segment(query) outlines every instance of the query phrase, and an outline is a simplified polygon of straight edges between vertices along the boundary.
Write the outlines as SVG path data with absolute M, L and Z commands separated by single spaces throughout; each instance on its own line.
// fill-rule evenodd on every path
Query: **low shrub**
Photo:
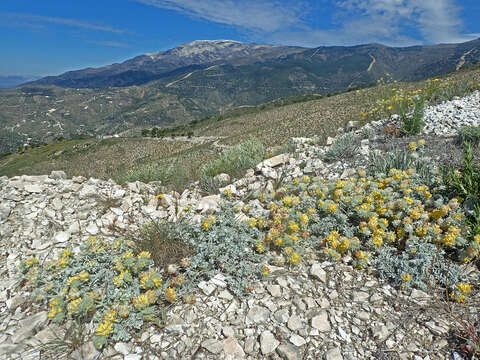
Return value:
M 442 177 L 445 188 L 445 192 L 459 198 L 465 211 L 468 215 L 468 220 L 474 235 L 480 234 L 480 167 L 475 162 L 472 146 L 468 141 L 463 144 L 464 146 L 463 164 L 461 169 L 456 169 L 452 167 L 444 167 L 442 170 Z
M 345 180 L 327 181 L 306 176 L 280 189 L 273 194 L 265 194 L 261 197 L 271 212 L 267 218 L 255 218 L 247 220 L 267 232 L 257 245 L 257 251 L 261 253 L 268 250 L 281 252 L 292 264 L 300 260 L 301 249 L 307 247 L 318 248 L 326 258 L 338 261 L 347 254 L 353 258 L 353 265 L 360 269 L 370 265 L 375 265 L 381 277 L 390 280 L 395 284 L 418 287 L 425 289 L 434 284 L 448 289 L 456 300 L 463 300 L 466 294 L 455 286 L 461 281 L 461 272 L 455 263 L 469 262 L 480 254 L 480 235 L 472 239 L 458 200 L 444 197 L 427 186 L 420 183 L 414 169 L 405 170 L 391 169 L 387 173 L 367 177 L 363 170 L 359 170 L 359 176 Z
M 459 142 L 459 143 L 463 144 L 467 142 L 471 143 L 475 147 L 479 145 L 480 143 L 480 126 L 466 126 L 459 128 L 457 134 Z
M 401 113 L 400 115 L 403 125 L 401 130 L 404 134 L 411 135 L 416 135 L 420 133 L 424 126 L 423 117 L 424 113 L 425 99 L 423 96 L 414 100 L 413 110 L 411 114 L 407 114 L 406 112 Z
M 226 173 L 233 176 L 237 176 L 241 175 L 243 171 L 254 166 L 263 160 L 266 152 L 264 147 L 260 140 L 255 138 L 251 138 L 231 148 L 224 150 L 217 159 L 207 162 L 202 168 L 202 174 L 208 176 L 212 177 L 221 173 Z
M 323 156 L 324 160 L 328 162 L 332 162 L 340 160 L 345 158 L 349 158 L 357 155 L 358 150 L 359 146 L 359 140 L 355 134 L 351 132 L 339 136 L 335 139 L 333 143 L 328 149 Z
M 251 223 L 239 221 L 238 215 L 229 204 L 221 210 L 221 215 L 205 217 L 200 226 L 194 224 L 178 227 L 177 232 L 179 237 L 191 239 L 191 245 L 195 253 L 190 258 L 191 263 L 183 275 L 185 279 L 182 292 L 191 293 L 198 281 L 210 279 L 219 273 L 223 275 L 230 291 L 236 295 L 243 295 L 254 280 L 262 276 L 263 267 L 261 263 L 266 259 L 255 251 L 258 242 L 263 236 L 262 231 Z
M 133 243 L 119 240 L 112 244 L 92 236 L 80 247 L 79 253 L 73 253 L 70 249 L 66 249 L 53 261 L 41 263 L 34 256 L 22 262 L 19 270 L 25 287 L 30 290 L 34 300 L 41 303 L 48 303 L 49 309 L 48 318 L 57 323 L 64 323 L 68 320 L 80 320 L 89 324 L 89 328 L 94 331 L 94 343 L 97 348 L 101 348 L 109 341 L 128 341 L 133 331 L 140 329 L 145 321 L 162 326 L 161 312 L 154 305 L 162 305 L 165 301 L 174 302 L 176 295 L 170 281 L 163 281 L 159 271 L 155 268 L 149 252 L 135 252 Z

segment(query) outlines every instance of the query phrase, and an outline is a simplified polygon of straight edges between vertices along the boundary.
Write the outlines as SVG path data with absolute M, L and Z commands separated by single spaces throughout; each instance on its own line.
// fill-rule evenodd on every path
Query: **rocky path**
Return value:
M 195 145 L 199 145 L 204 144 L 210 142 L 212 142 L 212 146 L 221 149 L 227 148 L 230 146 L 220 144 L 219 142 L 226 137 L 210 136 L 190 136 L 192 137 L 184 136 L 177 136 L 175 137 L 162 137 L 161 140 L 169 141 L 173 142 L 178 141 L 184 142 L 188 142 Z

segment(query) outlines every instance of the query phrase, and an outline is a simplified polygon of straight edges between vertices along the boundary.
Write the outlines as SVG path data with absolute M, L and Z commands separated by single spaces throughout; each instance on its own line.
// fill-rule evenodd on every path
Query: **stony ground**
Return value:
M 468 309 L 474 318 L 480 312 L 478 268 L 474 265 L 464 267 L 475 290 L 470 303 L 453 305 L 444 301 L 444 294 L 433 291 L 428 294 L 418 290 L 396 289 L 379 281 L 373 272 L 354 270 L 346 257 L 341 264 L 324 261 L 311 252 L 298 267 L 272 267 L 269 278 L 252 285 L 250 294 L 238 298 L 228 291 L 222 273 L 200 283 L 195 304 L 176 303 L 167 309 L 167 326 L 162 329 L 146 326 L 130 343 L 118 343 L 98 353 L 89 340 L 74 350 L 67 346 L 40 347 L 63 337 L 64 330 L 48 322 L 46 310 L 32 304 L 27 293 L 20 288 L 14 272 L 21 259 L 33 254 L 41 258 L 52 257 L 67 246 L 77 247 L 91 234 L 114 240 L 117 235 L 112 229 L 134 232 L 149 219 L 167 219 L 175 222 L 185 207 L 190 206 L 195 210 L 194 220 L 218 210 L 220 196 L 203 196 L 195 187 L 184 192 L 167 194 L 160 200 L 155 196 L 161 189 L 137 182 L 120 186 L 113 182 L 77 177 L 68 180 L 63 172 L 54 172 L 47 176 L 25 176 L 0 179 L 0 359 L 117 359 L 121 360 L 160 359 L 317 359 L 337 360 L 372 359 L 468 359 L 460 350 L 462 342 L 455 317 L 463 318 Z M 332 163 L 324 163 L 320 156 L 327 148 L 311 144 L 310 139 L 294 139 L 296 150 L 294 154 L 280 155 L 266 161 L 246 173 L 245 177 L 227 185 L 231 181 L 223 175 L 224 184 L 231 190 L 235 199 L 243 201 L 251 190 L 270 189 L 283 172 L 287 174 L 285 181 L 306 174 L 332 178 L 349 176 L 354 168 L 368 165 L 371 154 L 376 150 L 383 151 L 411 140 L 386 137 L 383 131 L 385 124 L 373 124 L 373 137 L 363 141 L 357 156 Z M 442 161 L 457 161 L 461 152 L 452 137 L 428 137 L 425 156 Z M 250 201 L 253 210 L 259 204 Z

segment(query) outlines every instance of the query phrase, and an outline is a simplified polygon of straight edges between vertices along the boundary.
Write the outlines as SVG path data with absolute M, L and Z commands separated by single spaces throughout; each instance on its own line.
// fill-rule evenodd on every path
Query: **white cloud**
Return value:
M 283 29 L 300 24 L 302 22 L 301 18 L 305 5 L 301 2 L 291 0 L 290 4 L 281 3 L 277 1 L 259 0 L 150 0 L 135 0 L 135 1 L 160 8 L 169 9 L 195 17 L 219 23 L 236 26 L 252 31 L 274 32 Z
M 447 43 L 468 41 L 476 38 L 478 34 L 462 34 L 463 24 L 460 12 L 460 7 L 456 5 L 455 0 L 330 0 L 336 10 L 334 17 L 337 24 L 329 27 L 307 25 L 306 16 L 313 17 L 314 13 L 307 13 L 308 7 L 303 1 L 255 0 L 132 0 L 143 4 L 176 11 L 193 17 L 237 27 L 244 31 L 249 31 L 252 39 L 283 44 L 308 46 L 333 45 L 351 45 L 369 42 L 376 42 L 394 46 L 416 45 L 426 43 Z M 318 2 L 316 7 L 322 7 L 328 0 Z
M 461 8 L 452 0 L 345 0 L 337 2 L 337 5 L 349 12 L 349 17 L 359 16 L 372 24 L 376 30 L 380 30 L 382 24 L 395 30 L 391 31 L 392 41 L 397 36 L 401 34 L 401 27 L 410 27 L 418 30 L 424 42 L 433 43 L 447 43 L 467 41 L 473 39 L 472 34 L 462 34 L 463 24 L 460 12 Z M 380 24 L 376 28 L 375 24 Z
M 120 34 L 127 33 L 128 31 L 116 28 L 106 25 L 100 25 L 68 18 L 44 16 L 20 13 L 0 13 L 0 16 L 8 21 L 9 19 L 11 24 L 15 24 L 17 26 L 21 26 L 33 28 L 41 28 L 43 24 L 49 23 L 74 27 L 97 31 L 107 32 Z

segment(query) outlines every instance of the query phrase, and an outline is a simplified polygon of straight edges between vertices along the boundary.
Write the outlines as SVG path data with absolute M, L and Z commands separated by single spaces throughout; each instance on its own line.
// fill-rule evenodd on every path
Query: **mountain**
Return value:
M 480 61 L 480 39 L 465 43 L 396 48 L 375 44 L 370 44 L 347 47 L 342 46 L 307 48 L 249 44 L 227 40 L 197 41 L 166 51 L 139 56 L 121 63 L 95 69 L 80 70 L 38 80 L 13 89 L 0 90 L 0 145 L 7 142 L 8 146 L 0 146 L 0 152 L 15 150 L 24 139 L 46 141 L 59 136 L 67 138 L 111 134 L 137 128 L 158 126 L 162 127 L 182 124 L 228 111 L 234 108 L 261 104 L 278 98 L 312 94 L 324 95 L 372 85 L 387 74 L 398 81 L 412 81 L 452 72 Z
M 389 47 L 378 44 L 371 44 L 347 47 L 338 46 L 309 49 L 296 47 L 250 44 L 229 40 L 200 40 L 185 44 L 170 50 L 138 56 L 119 64 L 68 72 L 58 76 L 50 76 L 30 83 L 37 85 L 52 85 L 74 88 L 92 88 L 123 87 L 143 84 L 156 80 L 172 78 L 192 73 L 201 78 L 202 70 L 209 70 L 214 66 L 222 75 L 216 77 L 222 80 L 226 72 L 229 80 L 250 75 L 267 74 L 269 78 L 279 78 L 277 72 L 289 74 L 282 79 L 298 90 L 315 89 L 320 93 L 324 89 L 332 90 L 332 79 L 335 91 L 341 90 L 346 86 L 364 85 L 374 81 L 386 72 L 390 73 L 398 80 L 413 80 L 451 71 L 471 63 L 479 58 L 480 39 L 465 43 L 397 48 Z M 193 79 L 183 82 L 189 84 Z M 298 77 L 302 85 L 298 86 Z M 291 82 L 292 76 L 297 80 Z M 205 77 L 212 77 L 211 73 Z
M 38 76 L 21 76 L 13 75 L 11 76 L 0 76 L 0 88 L 10 88 L 15 87 L 22 84 L 36 80 L 42 78 Z
M 55 85 L 64 87 L 87 88 L 101 88 L 111 86 L 123 86 L 140 85 L 153 80 L 172 76 L 218 64 L 236 65 L 253 63 L 302 51 L 305 48 L 254 44 L 247 44 L 230 40 L 200 40 L 185 44 L 170 50 L 142 55 L 126 61 L 120 64 L 115 64 L 99 68 L 90 68 L 82 70 L 68 72 L 58 76 L 49 76 L 34 83 L 41 85 Z

